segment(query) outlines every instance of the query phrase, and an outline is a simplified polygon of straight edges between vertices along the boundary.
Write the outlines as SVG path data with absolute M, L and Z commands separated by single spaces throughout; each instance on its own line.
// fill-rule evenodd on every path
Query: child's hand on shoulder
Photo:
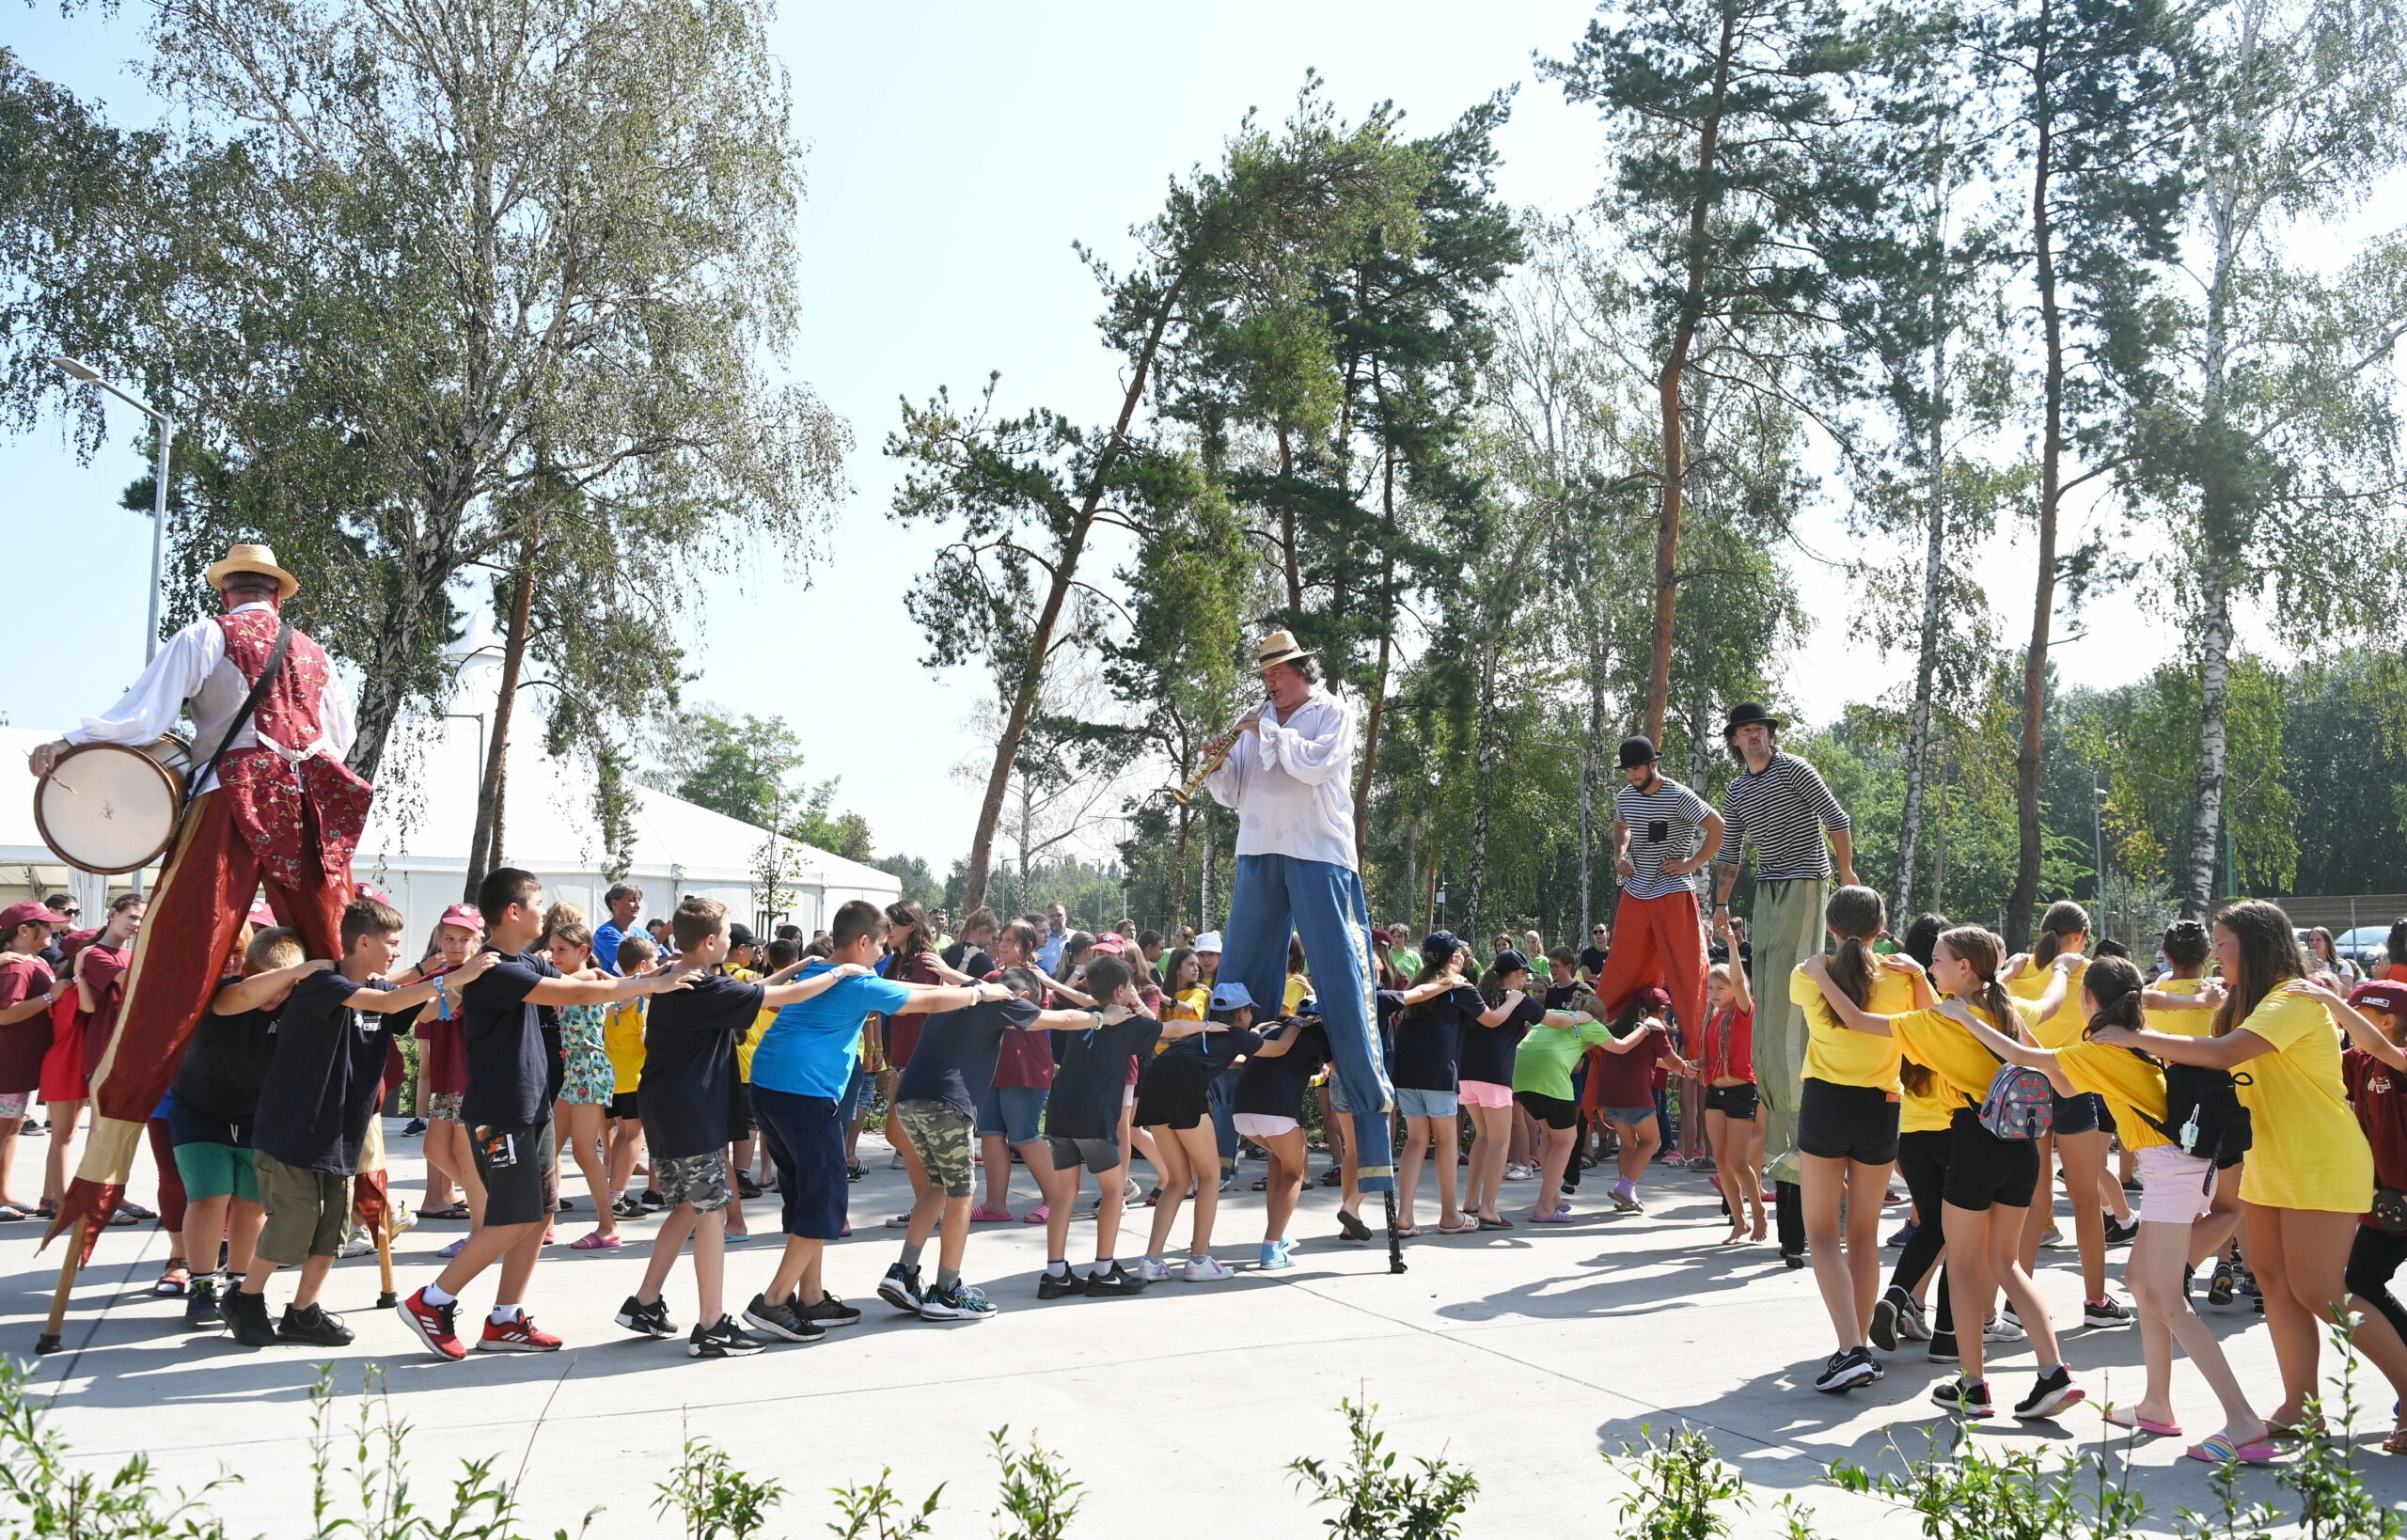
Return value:
M 1926 971 L 1920 963 L 1911 955 L 1903 952 L 1881 955 L 1880 959 L 1882 966 L 1913 975 L 1921 975 Z
M 462 982 L 472 981 L 490 969 L 499 959 L 500 953 L 490 951 L 480 951 L 460 966 L 453 976 Z
M 873 969 L 864 965 L 857 964 L 840 964 L 833 966 L 828 970 L 840 978 L 848 978 L 868 976 L 873 973 Z
M 2284 993 L 2307 998 L 2328 1006 L 2345 1003 L 2344 998 L 2311 976 L 2291 979 L 2283 987 Z
M 1808 957 L 1798 965 L 1798 970 L 1803 973 L 1811 980 L 1817 982 L 1827 977 L 1827 960 L 1823 954 L 1817 952 Z

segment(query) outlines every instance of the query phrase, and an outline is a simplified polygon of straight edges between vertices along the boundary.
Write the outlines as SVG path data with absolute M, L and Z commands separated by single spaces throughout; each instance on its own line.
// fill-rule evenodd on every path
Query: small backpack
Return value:
M 2249 1111 L 2237 1098 L 2236 1086 L 2248 1080 L 2245 1075 L 2205 1066 L 2168 1062 L 2162 1065 L 2166 1089 L 2167 1115 L 2163 1123 L 2151 1118 L 2146 1120 L 2186 1155 L 2210 1160 L 2221 1169 L 2236 1162 L 2252 1147 L 2253 1132 Z
M 2002 1062 L 1979 1108 L 1977 1117 L 1981 1125 L 2000 1139 L 2034 1140 L 2049 1136 L 2053 1130 L 2053 1091 L 2050 1080 L 2043 1071 Z

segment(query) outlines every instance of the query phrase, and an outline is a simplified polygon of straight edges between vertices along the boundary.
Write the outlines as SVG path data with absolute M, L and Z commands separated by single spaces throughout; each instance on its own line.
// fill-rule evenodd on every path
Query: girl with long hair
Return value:
M 1754 1002 L 1742 958 L 1733 940 L 1726 914 L 1717 921 L 1716 934 L 1731 944 L 1729 961 L 1707 969 L 1707 1016 L 1703 1028 L 1701 1065 L 1705 1075 L 1704 1120 L 1719 1185 L 1732 1222 L 1724 1246 L 1766 1239 L 1770 1230 L 1761 1189 L 1763 1126 L 1752 1055 Z
M 1931 1069 L 1952 1105 L 1949 1161 L 1941 1209 L 1961 1373 L 1933 1392 L 1934 1402 L 1960 1417 L 1979 1419 L 1994 1414 L 1984 1369 L 1982 1324 L 1994 1290 L 2002 1289 L 2023 1323 L 2037 1359 L 2038 1376 L 2031 1392 L 2013 1408 L 2018 1419 L 2044 1419 L 2084 1398 L 2063 1359 L 2047 1310 L 2019 1255 L 2022 1226 L 2038 1181 L 2037 1151 L 2029 1139 L 2001 1138 L 1979 1122 L 1978 1111 L 2001 1061 L 1970 1033 L 1973 1020 L 2021 1033 L 2028 1018 L 2058 1003 L 2064 984 L 2053 982 L 2037 1007 L 2016 1001 L 1998 982 L 2004 948 L 1996 935 L 1977 926 L 1959 926 L 1940 935 L 1927 983 L 1947 999 L 1939 1005 L 1886 1016 L 1864 1011 L 1832 981 L 1825 959 L 1812 958 L 1804 965 L 1834 1014 L 1855 1031 L 1895 1036 L 1901 1056 Z
M 1423 1164 L 1434 1144 L 1441 1234 L 1466 1234 L 1479 1228 L 1459 1210 L 1456 1183 L 1460 1063 L 1464 1033 L 1473 1026 L 1487 1028 L 1502 1024 L 1518 1010 L 1523 996 L 1511 990 L 1491 1008 L 1473 987 L 1465 984 L 1407 1008 L 1396 1032 L 1394 1079 L 1398 1108 L 1405 1118 L 1407 1132 L 1399 1164 L 1397 1234 L 1407 1237 L 1418 1234 L 1415 1209 Z M 1423 966 L 1413 982 L 1424 985 L 1448 971 L 1469 976 L 1473 966 L 1469 950 L 1450 933 L 1439 930 L 1424 939 Z
M 1883 1373 L 1868 1347 L 1868 1332 L 1880 1291 L 1880 1227 L 1890 1171 L 1897 1157 L 1901 1090 L 1898 1045 L 1892 1036 L 1850 1029 L 1823 1000 L 1824 981 L 1858 1011 L 1886 1017 L 1935 1004 L 1921 968 L 1899 957 L 1883 960 L 1871 947 L 1886 934 L 1885 905 L 1877 891 L 1850 885 L 1833 891 L 1825 906 L 1825 922 L 1837 951 L 1796 969 L 1787 982 L 1788 999 L 1803 1011 L 1809 1033 L 1798 1117 L 1801 1196 L 1808 1255 L 1839 1345 L 1814 1382 L 1817 1390 L 1835 1393 L 1873 1382 Z
M 1502 1230 L 1512 1226 L 1497 1213 L 1497 1202 L 1507 1162 L 1516 1114 L 1511 1084 L 1515 1052 L 1529 1029 L 1546 1015 L 1540 998 L 1530 994 L 1534 971 L 1525 954 L 1510 950 L 1499 952 L 1477 986 L 1486 1012 L 1511 1002 L 1507 1014 L 1490 1026 L 1485 1014 L 1473 1019 L 1483 1025 L 1466 1028 L 1458 1068 L 1458 1099 L 1472 1123 L 1473 1141 L 1465 1177 L 1464 1213 L 1482 1230 Z
M 909 1060 L 926 1018 L 926 1013 L 905 1013 L 884 1017 L 878 1031 L 887 1114 L 883 1132 L 908 1176 L 915 1201 L 929 1184 L 925 1169 L 894 1111 L 893 1087 Z M 936 986 L 946 982 L 934 932 L 920 904 L 905 899 L 887 906 L 885 913 L 889 926 L 886 941 L 888 951 L 879 971 L 891 981 Z M 905 1213 L 888 1219 L 889 1228 L 907 1227 L 909 1216 Z
M 2051 1135 L 2038 1140 L 2042 1185 L 2026 1220 L 2022 1257 L 2026 1270 L 2036 1271 L 2038 1251 L 2053 1223 L 2053 1177 L 2060 1155 L 2084 1282 L 2084 1326 L 2093 1329 L 2128 1325 L 2132 1313 L 2107 1291 L 2108 1207 L 2126 1211 L 2111 1236 L 2119 1244 L 2136 1236 L 2118 1181 L 2113 1184 L 2113 1200 L 2108 1199 L 2107 1133 L 2100 1122 L 2105 1103 L 2092 1092 L 2056 1097 Z M 2014 998 L 2035 1002 L 2047 988 L 2061 958 L 2066 978 L 2065 999 L 2076 999 L 2089 962 L 2090 919 L 2081 904 L 2066 900 L 2049 906 L 2031 953 L 2010 959 L 2001 976 Z M 2042 1047 L 2061 1047 L 2078 1040 L 2083 1027 L 2071 1010 L 2060 1009 L 2033 1022 L 2033 1034 Z
M 2142 1023 L 2148 1030 L 2193 1038 L 2212 1035 L 2215 1012 L 2226 993 L 2224 982 L 2208 976 L 2213 941 L 2205 922 L 2188 918 L 2173 921 L 2161 935 L 2160 950 L 2168 972 L 2142 992 Z M 2242 1216 L 2239 1192 L 2240 1166 L 2236 1163 L 2218 1170 L 2210 1215 L 2194 1228 L 2191 1260 L 2194 1265 L 2215 1257 L 2206 1295 L 2209 1302 L 2219 1306 L 2232 1303 L 2240 1279 L 2234 1265 L 2234 1240 Z
M 1181 1038 L 1142 1066 L 1135 1107 L 1136 1124 L 1151 1132 L 1161 1182 L 1147 1252 L 1131 1273 L 1150 1283 L 1170 1277 L 1165 1252 L 1181 1206 L 1191 1186 L 1195 1205 L 1189 1252 L 1182 1273 L 1186 1281 L 1218 1281 L 1233 1276 L 1211 1253 L 1219 1194 L 1219 1141 L 1208 1112 L 1210 1083 L 1239 1059 L 1266 1051 L 1262 1034 L 1253 1029 L 1254 1007 L 1249 992 L 1238 982 L 1216 985 L 1206 1023 L 1219 1029 Z
M 1911 1220 L 1891 1242 L 1900 1248 L 1887 1288 L 1875 1307 L 1868 1329 L 1871 1345 L 1882 1353 L 1897 1351 L 1900 1341 L 1928 1342 L 1931 1361 L 1957 1362 L 1952 1305 L 1943 1270 L 1940 1274 L 1935 1327 L 1927 1313 L 1926 1296 L 1945 1245 L 1942 1210 L 1955 1103 L 1932 1070 L 1901 1054 L 1898 1074 L 1901 1091 L 1897 1170 L 1907 1186 L 1911 1201 Z M 1927 911 L 1909 924 L 1900 949 L 1927 973 L 1939 936 L 1952 927 L 1944 916 Z
M 573 1005 L 558 1007 L 563 1066 L 562 1087 L 555 1104 L 556 1139 L 571 1155 L 587 1183 L 597 1216 L 596 1228 L 570 1245 L 574 1249 L 616 1249 L 621 1245 L 603 1154 L 609 1105 L 615 1093 L 615 1074 L 604 1039 L 604 1005 Z M 541 943 L 553 966 L 568 977 L 606 977 L 592 966 L 592 934 L 582 921 L 563 921 L 551 927 Z
M 2334 1015 L 2313 992 L 2284 987 L 2305 975 L 2305 961 L 2284 910 L 2261 900 L 2229 904 L 2215 917 L 2212 946 L 2230 991 L 2216 1012 L 2213 1036 L 2194 1039 L 2117 1027 L 2096 1040 L 2141 1049 L 2163 1061 L 2236 1072 L 2238 1100 L 2250 1111 L 2252 1141 L 2239 1179 L 2247 1257 L 2259 1284 L 2284 1388 L 2283 1401 L 2265 1422 L 2276 1438 L 2308 1436 L 2321 1431 L 2305 1423 L 2307 1403 L 2318 1395 L 2320 1335 L 2347 1311 L 2346 1267 L 2358 1216 L 2370 1208 L 2374 1187 L 2371 1150 L 2346 1100 Z M 2377 1312 L 2359 1319 L 2352 1344 L 2407 1394 L 2407 1344 Z
M 2311 971 L 2329 974 L 2343 987 L 2352 984 L 2359 979 L 2359 970 L 2354 963 L 2337 953 L 2334 937 L 2329 928 L 2319 926 L 2309 929 L 2304 949 Z
M 2210 1211 L 2215 1177 L 2213 1155 L 2186 1153 L 2172 1140 L 2163 1070 L 2153 1059 L 2100 1041 L 2100 1033 L 2141 1028 L 2143 982 L 2137 969 L 2123 958 L 2099 957 L 2085 968 L 2080 1007 L 2086 1022 L 2082 1037 L 2054 1048 L 2036 1047 L 2000 1034 L 1976 1020 L 1966 1024 L 1976 1039 L 2003 1060 L 2044 1071 L 2060 1096 L 2084 1092 L 2104 1097 L 2123 1138 L 2133 1150 L 2144 1186 L 2139 1232 L 2128 1264 L 2127 1281 L 2137 1305 L 2146 1368 L 2145 1390 L 2136 1405 L 2105 1412 L 2109 1423 L 2163 1437 L 2180 1437 L 2171 1398 L 2173 1347 L 2177 1341 L 2210 1383 L 2226 1415 L 2223 1428 L 2188 1451 L 2191 1457 L 2218 1465 L 2230 1458 L 2259 1464 L 2273 1454 L 2265 1423 L 2255 1415 L 2213 1333 L 2190 1307 L 2186 1285 L 2195 1227 Z

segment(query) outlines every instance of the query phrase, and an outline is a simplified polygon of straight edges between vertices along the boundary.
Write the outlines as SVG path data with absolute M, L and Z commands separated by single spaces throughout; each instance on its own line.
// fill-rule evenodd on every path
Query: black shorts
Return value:
M 638 1092 L 635 1091 L 621 1091 L 614 1093 L 607 1107 L 607 1115 L 614 1120 L 639 1121 Z
M 1557 1098 L 1531 1091 L 1518 1091 L 1513 1093 L 1515 1101 L 1533 1116 L 1553 1130 L 1568 1130 L 1577 1126 L 1579 1119 L 1578 1103 L 1574 1100 Z
M 1168 1126 L 1177 1131 L 1194 1127 L 1209 1115 L 1209 1088 L 1218 1072 L 1195 1055 L 1163 1054 L 1145 1063 L 1138 1091 L 1135 1113 L 1136 1125 L 1143 1127 Z
M 1719 1112 L 1729 1118 L 1743 1122 L 1755 1120 L 1760 1105 L 1759 1088 L 1752 1082 L 1742 1084 L 1724 1086 L 1709 1086 L 1706 1089 L 1705 1107 L 1707 1110 Z
M 1888 1165 L 1896 1160 L 1901 1108 L 1898 1099 L 1878 1087 L 1848 1086 L 1808 1076 L 1803 1080 L 1797 1120 L 1796 1148 L 1803 1155 L 1823 1158 L 1845 1159 L 1867 1165 Z
M 750 1083 L 739 1079 L 735 1085 L 732 1107 L 732 1122 L 730 1138 L 731 1144 L 751 1138 L 756 1134 L 758 1122 Z
M 519 1129 L 480 1125 L 469 1130 L 474 1164 L 487 1192 L 481 1223 L 497 1226 L 549 1222 L 556 1168 L 555 1139 L 549 1119 Z
M 1985 1211 L 1995 1205 L 2027 1209 L 2038 1186 L 2039 1164 L 2036 1140 L 2002 1139 L 1981 1125 L 1976 1108 L 1961 1108 L 1952 1117 L 1952 1139 L 1943 1195 L 1943 1203 L 1971 1211 Z
M 849 1190 L 844 1145 L 846 1104 L 840 1100 L 752 1087 L 752 1105 L 759 1131 L 778 1175 L 782 1227 L 786 1234 L 823 1241 L 841 1239 L 846 1220 Z
M 2095 1092 L 2077 1092 L 2070 1096 L 2054 1096 L 2053 1107 L 2053 1134 L 2077 1135 L 2094 1132 L 2100 1129 L 2103 1100 Z
M 1046 1141 L 1056 1171 L 1076 1171 L 1082 1168 L 1099 1174 L 1106 1174 L 1118 1170 L 1126 1163 L 1126 1156 L 1115 1140 L 1097 1139 L 1074 1139 L 1048 1135 Z

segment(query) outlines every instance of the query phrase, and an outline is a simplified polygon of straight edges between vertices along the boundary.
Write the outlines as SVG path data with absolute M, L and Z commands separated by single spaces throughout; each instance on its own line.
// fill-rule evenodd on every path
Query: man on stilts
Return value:
M 1744 845 L 1755 847 L 1754 900 L 1751 928 L 1757 1008 L 1753 1046 L 1765 1119 L 1764 1175 L 1775 1181 L 1781 1258 L 1792 1268 L 1804 1266 L 1805 1238 L 1798 1180 L 1797 1123 L 1808 1031 L 1802 1009 L 1788 998 L 1788 976 L 1802 960 L 1821 951 L 1833 856 L 1842 886 L 1853 886 L 1851 822 L 1810 762 L 1778 749 L 1781 722 L 1757 702 L 1745 702 L 1732 709 L 1724 728 L 1725 745 L 1741 770 L 1725 792 L 1715 919 L 1726 916 Z
M 1351 1113 L 1362 1191 L 1393 1194 L 1392 1124 L 1393 1093 L 1377 1045 L 1369 960 L 1370 929 L 1357 856 L 1352 795 L 1356 724 L 1345 704 L 1323 687 L 1316 660 L 1286 631 L 1277 631 L 1261 644 L 1257 668 L 1268 699 L 1238 722 L 1234 748 L 1204 783 L 1217 801 L 1239 812 L 1235 875 L 1219 978 L 1242 983 L 1257 1000 L 1282 998 L 1290 935 L 1299 935 L 1336 1067 L 1340 1108 Z
M 185 1047 L 222 977 L 257 890 L 262 886 L 278 922 L 299 932 L 309 957 L 340 957 L 339 919 L 352 895 L 351 858 L 365 824 L 372 789 L 343 763 L 354 733 L 350 705 L 322 646 L 280 619 L 279 608 L 300 586 L 265 545 L 239 544 L 205 572 L 225 610 L 178 631 L 115 707 L 31 753 L 31 770 L 41 776 L 74 744 L 149 744 L 173 729 L 188 702 L 195 720 L 196 781 L 155 888 L 127 978 L 120 1025 L 90 1081 L 95 1122 L 74 1180 L 44 1239 L 79 1225 L 78 1246 L 67 1261 L 46 1339 L 55 1337 L 67 1289 L 98 1234 L 88 1216 L 110 1212 L 121 1192 L 147 1118 L 173 1080 Z

